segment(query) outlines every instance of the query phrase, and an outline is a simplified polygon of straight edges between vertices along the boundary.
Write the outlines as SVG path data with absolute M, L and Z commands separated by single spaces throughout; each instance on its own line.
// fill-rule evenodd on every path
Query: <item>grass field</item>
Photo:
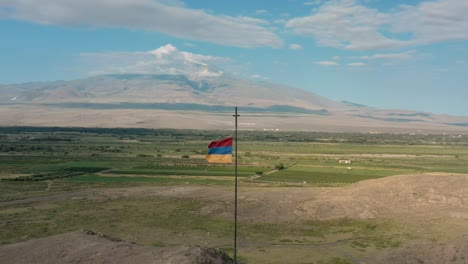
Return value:
M 182 165 L 172 164 L 162 165 L 157 164 L 153 165 L 150 165 L 138 167 L 128 170 L 112 170 L 107 173 L 120 174 L 127 175 L 125 174 L 146 175 L 175 175 L 198 176 L 233 176 L 234 172 L 234 168 L 232 166 L 220 165 L 221 166 L 201 165 L 196 166 L 192 165 Z M 263 173 L 268 167 L 252 166 L 239 166 L 238 169 L 238 176 L 251 176 L 258 172 Z
M 271 181 L 307 183 L 320 185 L 324 184 L 343 183 L 354 183 L 363 180 L 383 177 L 393 175 L 408 173 L 411 171 L 404 171 L 406 170 L 375 169 L 364 167 L 326 167 L 304 166 L 296 165 L 276 173 L 259 178 L 259 180 Z
M 379 178 L 394 175 L 434 172 L 461 173 L 468 173 L 467 165 L 468 157 L 457 158 L 449 157 L 412 157 L 404 159 L 400 158 L 358 158 L 352 159 L 353 164 L 341 164 L 335 159 L 296 160 L 296 163 L 276 173 L 264 176 L 258 179 L 264 181 L 307 183 L 317 185 L 342 184 L 358 182 L 362 180 Z
M 182 182 L 210 184 L 223 184 L 233 176 L 234 169 L 232 165 L 208 165 L 204 159 L 208 143 L 213 139 L 229 136 L 229 133 L 221 132 L 210 133 L 201 131 L 149 130 L 105 130 L 93 129 L 62 132 L 48 129 L 6 129 L 0 136 L 1 149 L 0 156 L 0 178 L 11 178 L 29 175 L 38 175 L 46 180 L 59 176 L 65 178 L 79 176 L 71 182 L 146 182 L 166 184 L 172 181 L 176 184 Z M 468 136 L 388 135 L 342 134 L 325 134 L 245 132 L 241 134 L 239 142 L 239 160 L 238 177 L 245 178 L 256 175 L 263 176 L 255 180 L 263 182 L 276 182 L 325 186 L 347 184 L 363 180 L 407 173 L 436 172 L 468 173 Z M 84 172 L 72 174 L 63 172 L 84 168 L 108 168 L 100 174 Z M 352 159 L 352 164 L 348 166 L 338 164 L 338 159 Z M 180 176 L 210 177 L 210 179 L 179 179 Z M 279 164 L 284 164 L 284 170 L 271 173 Z
M 104 183 L 108 182 L 121 183 L 148 183 L 171 184 L 206 184 L 223 185 L 227 185 L 232 183 L 232 181 L 225 180 L 219 179 L 203 179 L 190 177 L 190 178 L 185 177 L 183 178 L 159 177 L 135 177 L 113 176 L 101 176 L 90 175 L 86 176 L 80 176 L 69 179 L 69 181 L 77 183 L 84 182 L 100 182 Z

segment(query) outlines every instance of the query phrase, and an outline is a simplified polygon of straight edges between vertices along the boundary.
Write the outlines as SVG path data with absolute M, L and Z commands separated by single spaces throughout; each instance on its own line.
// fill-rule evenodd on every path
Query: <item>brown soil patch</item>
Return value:
M 196 247 L 166 247 L 160 248 L 138 245 L 117 239 L 113 239 L 90 231 L 79 231 L 68 233 L 19 243 L 0 247 L 0 263 L 31 264 L 37 263 L 48 264 L 81 263 L 91 263 L 95 264 L 102 263 L 125 264 L 129 263 L 150 264 L 164 264 L 168 263 L 189 264 L 217 264 L 232 263 L 232 260 L 224 253 L 215 249 Z
M 321 220 L 342 219 L 340 218 L 363 219 L 390 218 L 402 216 L 409 217 L 440 217 L 468 219 L 468 175 L 458 174 L 434 173 L 428 174 L 402 175 L 364 181 L 343 187 L 326 188 L 306 187 L 293 188 L 251 187 L 241 185 L 239 192 L 239 218 L 244 221 L 287 221 L 316 219 Z M 175 186 L 177 187 L 145 188 L 111 190 L 108 195 L 131 195 L 160 196 L 172 198 L 193 198 L 210 202 L 202 210 L 203 214 L 232 217 L 233 195 L 233 190 L 218 187 L 196 186 Z
M 389 250 L 386 252 L 374 258 L 369 260 L 368 263 L 394 264 L 398 263 L 413 264 L 422 264 L 420 263 L 429 264 L 468 264 L 468 236 L 463 237 L 455 240 L 448 243 L 442 244 L 420 245 L 416 245 L 394 250 Z
M 243 221 L 266 221 L 270 222 L 302 220 L 326 220 L 346 218 L 355 219 L 368 219 L 402 217 L 434 217 L 468 219 L 468 175 L 460 174 L 432 173 L 430 174 L 419 174 L 394 176 L 360 182 L 343 187 L 324 188 L 310 187 L 252 187 L 246 184 L 241 184 L 239 190 L 239 218 Z M 130 196 L 181 198 L 195 199 L 208 202 L 202 210 L 202 214 L 232 218 L 234 196 L 232 188 L 216 186 L 189 186 L 139 187 L 83 191 L 0 203 L 0 207 L 10 205 L 35 202 L 46 202 L 86 197 L 90 199 L 102 197 L 109 199 Z
M 439 219 L 448 223 L 449 218 L 464 225 L 468 219 L 468 175 L 462 174 L 432 173 L 395 176 L 361 182 L 342 187 L 325 188 L 311 187 L 254 187 L 250 184 L 241 183 L 239 190 L 239 219 L 245 222 L 284 222 L 310 220 L 353 219 L 392 219 L 417 221 L 427 219 Z M 201 259 L 216 258 L 220 256 L 214 251 L 194 247 L 159 248 L 140 246 L 121 241 L 112 241 L 105 237 L 87 234 L 81 231 L 67 234 L 29 241 L 0 247 L 0 263 L 225 263 L 223 262 L 195 262 Z M 0 206 L 28 203 L 48 203 L 55 201 L 74 199 L 116 199 L 126 197 L 152 197 L 196 199 L 204 203 L 201 214 L 232 219 L 234 194 L 232 187 L 209 186 L 188 186 L 140 187 L 83 191 L 0 203 Z M 445 244 L 422 244 L 418 241 L 401 249 L 389 249 L 382 254 L 368 259 L 366 263 L 435 263 L 468 264 L 468 244 L 467 233 L 461 233 L 456 236 L 465 236 Z

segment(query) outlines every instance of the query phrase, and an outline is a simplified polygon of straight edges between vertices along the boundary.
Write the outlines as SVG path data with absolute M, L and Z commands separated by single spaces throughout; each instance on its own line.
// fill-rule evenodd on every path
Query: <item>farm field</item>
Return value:
M 387 198 L 376 193 L 381 183 L 394 193 L 417 193 L 413 189 L 401 190 L 398 184 L 407 181 L 409 188 L 412 183 L 425 200 L 425 189 L 440 185 L 441 192 L 455 192 L 446 185 L 451 182 L 459 195 L 465 195 L 463 190 L 468 169 L 468 135 L 337 134 L 327 133 L 240 131 L 239 136 L 239 255 L 245 263 L 359 263 L 379 255 L 416 244 L 427 245 L 448 242 L 466 233 L 468 225 L 463 214 L 466 204 L 457 205 L 441 198 L 425 207 L 439 206 L 437 210 L 426 211 L 416 198 L 407 202 L 408 208 L 398 204 L 389 207 L 356 203 L 342 195 L 374 195 L 375 200 L 385 202 Z M 0 241 L 2 245 L 84 229 L 88 229 L 138 244 L 159 247 L 182 245 L 198 245 L 220 248 L 232 255 L 233 165 L 209 164 L 203 159 L 210 141 L 230 136 L 230 131 L 62 128 L 4 127 L 0 131 Z M 349 204 L 357 211 L 335 210 L 341 203 Z M 433 184 L 421 185 L 427 177 Z M 350 160 L 351 164 L 341 164 L 338 160 Z M 413 175 L 406 180 L 396 175 Z M 372 185 L 369 180 L 379 180 L 378 184 Z M 446 217 L 451 214 L 459 217 Z

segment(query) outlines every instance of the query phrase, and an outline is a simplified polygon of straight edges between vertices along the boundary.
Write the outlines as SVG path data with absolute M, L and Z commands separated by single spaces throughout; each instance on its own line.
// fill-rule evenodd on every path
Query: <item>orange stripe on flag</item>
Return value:
M 232 163 L 232 156 L 231 154 L 221 155 L 214 154 L 210 154 L 206 156 L 206 160 L 210 163 Z

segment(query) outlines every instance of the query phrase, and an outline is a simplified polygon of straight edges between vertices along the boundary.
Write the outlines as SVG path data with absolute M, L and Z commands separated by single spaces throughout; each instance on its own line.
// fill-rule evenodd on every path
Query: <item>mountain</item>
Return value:
M 41 125 L 74 126 L 145 127 L 157 128 L 162 127 L 210 129 L 229 129 L 232 120 L 225 118 L 227 112 L 232 112 L 233 106 L 238 106 L 240 111 L 251 115 L 244 115 L 244 129 L 305 130 L 367 132 L 454 133 L 464 133 L 468 131 L 468 118 L 404 110 L 384 110 L 346 101 L 336 102 L 321 96 L 292 87 L 244 79 L 227 74 L 206 64 L 185 58 L 184 63 L 179 63 L 166 72 L 158 74 L 110 74 L 69 81 L 40 82 L 19 84 L 0 85 L 0 125 Z
M 123 74 L 121 75 L 102 75 L 79 80 L 21 84 L 22 85 L 11 85 L 0 87 L 1 92 L 0 103 L 54 104 L 61 103 L 91 103 L 95 104 L 130 103 L 198 104 L 203 105 L 240 106 L 264 108 L 279 105 L 284 105 L 312 110 L 333 109 L 343 108 L 343 105 L 320 96 L 290 87 L 246 80 L 225 75 L 213 77 L 193 77 L 177 74 L 173 75 L 165 74 L 156 75 L 142 74 Z

